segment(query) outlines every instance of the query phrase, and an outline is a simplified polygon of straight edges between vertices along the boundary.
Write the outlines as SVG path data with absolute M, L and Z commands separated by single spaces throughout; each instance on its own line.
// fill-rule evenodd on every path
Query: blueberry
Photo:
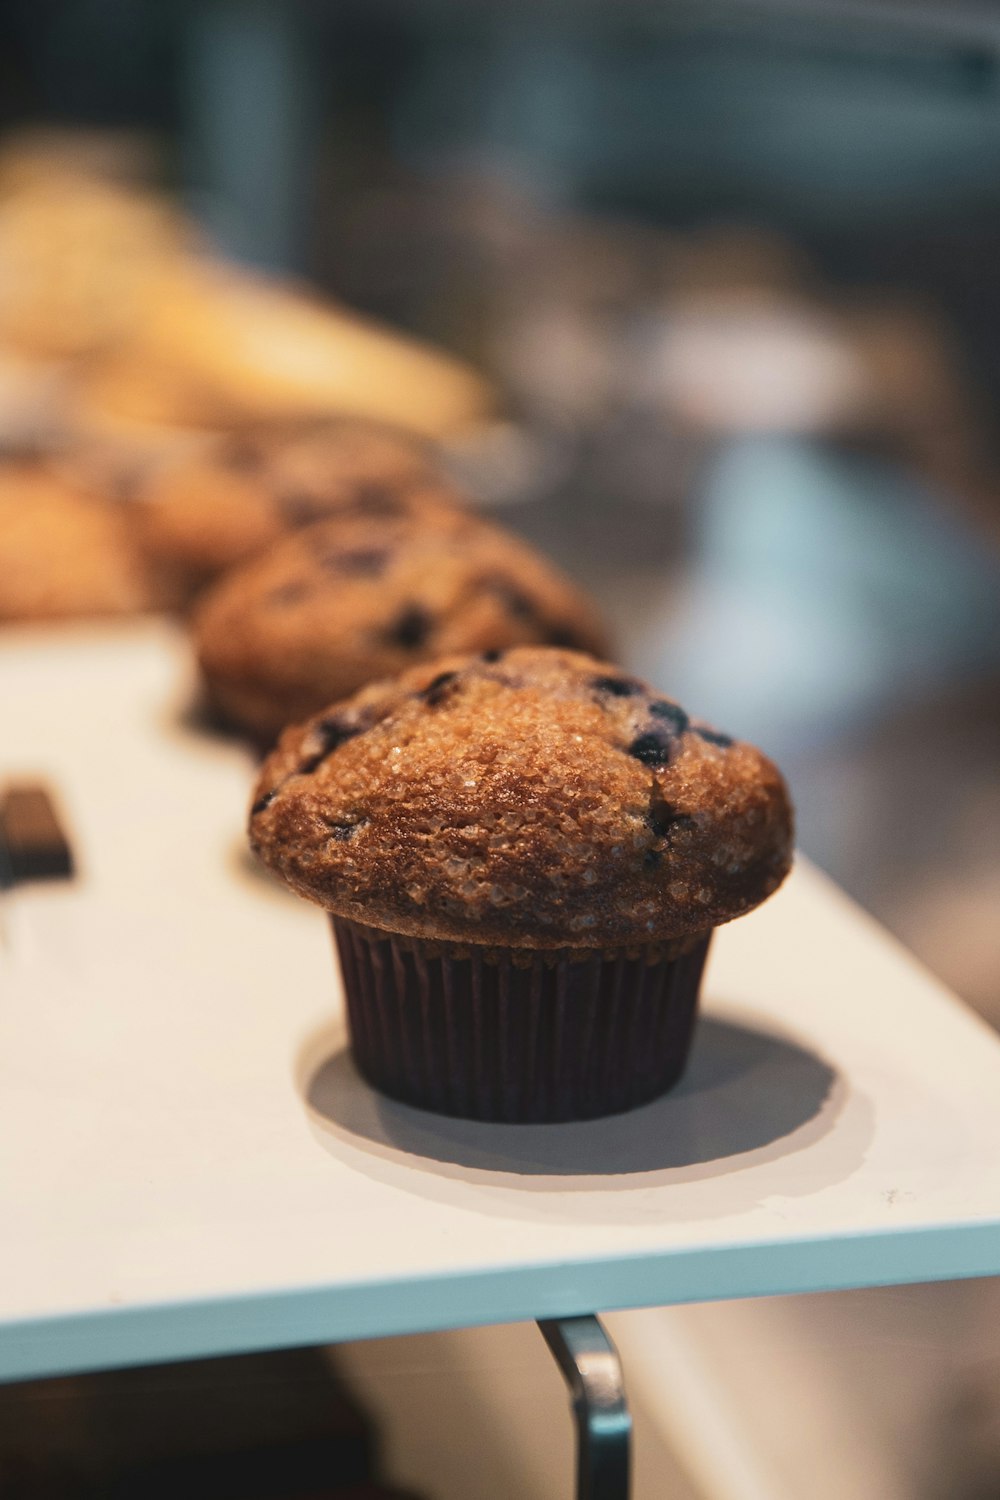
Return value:
M 673 733 L 679 735 L 686 731 L 690 725 L 689 717 L 679 705 L 668 700 L 658 699 L 649 704 L 649 713 L 667 725 Z
M 606 676 L 592 679 L 591 686 L 600 693 L 619 698 L 625 698 L 633 696 L 641 691 L 640 685 L 632 679 L 622 677 Z
M 653 797 L 646 821 L 650 829 L 657 838 L 665 837 L 679 816 L 673 807 L 661 797 Z
M 505 653 L 499 649 L 491 649 L 482 653 L 481 660 L 485 663 L 493 664 L 499 662 Z
M 448 695 L 450 687 L 457 679 L 458 675 L 457 671 L 445 671 L 437 675 L 422 691 L 421 696 L 428 706 L 434 707 L 441 703 Z
M 734 743 L 733 738 L 723 733 L 707 728 L 700 727 L 695 729 L 695 733 L 704 741 L 724 749 L 731 747 Z
M 676 830 L 693 828 L 696 822 L 690 815 L 679 813 L 662 795 L 655 782 L 651 793 L 649 810 L 645 822 L 656 839 L 665 839 Z M 654 850 L 647 853 L 645 863 L 647 868 L 653 868 L 659 861 L 659 852 Z M 657 855 L 654 859 L 649 858 L 651 854 Z
M 426 610 L 416 603 L 406 605 L 387 628 L 385 638 L 389 643 L 405 649 L 417 649 L 424 645 L 433 627 L 433 620 Z
M 643 734 L 634 739 L 628 747 L 627 754 L 652 767 L 661 767 L 668 764 L 673 746 L 673 737 L 658 731 Z
M 318 722 L 313 728 L 312 735 L 319 743 L 319 748 L 302 762 L 298 768 L 298 774 L 310 774 L 331 754 L 342 745 L 362 732 L 361 727 L 336 717 Z
M 347 841 L 355 835 L 359 827 L 358 823 L 338 822 L 332 822 L 327 825 L 329 829 L 331 838 L 335 841 L 342 842 Z
M 251 816 L 255 816 L 264 811 L 273 801 L 277 795 L 278 788 L 274 788 L 263 795 L 252 804 L 251 811 Z
M 664 838 L 670 833 L 679 829 L 689 829 L 695 827 L 695 820 L 691 816 L 676 812 L 667 802 L 657 802 L 651 808 L 646 820 L 649 827 L 656 837 Z
M 327 752 L 323 751 L 319 751 L 305 758 L 300 764 L 298 768 L 298 773 L 302 775 L 308 775 L 315 771 L 318 766 L 324 759 Z

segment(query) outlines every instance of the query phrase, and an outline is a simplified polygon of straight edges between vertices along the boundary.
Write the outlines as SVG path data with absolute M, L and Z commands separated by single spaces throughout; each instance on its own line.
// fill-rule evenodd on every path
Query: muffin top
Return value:
M 189 575 L 192 588 L 259 553 L 284 532 L 353 506 L 358 501 L 431 481 L 435 477 L 432 450 L 423 440 L 378 422 L 346 418 L 267 425 L 204 445 L 151 473 L 135 497 L 144 502 L 143 514 L 146 545 L 157 562 Z
M 145 561 L 124 508 L 77 491 L 38 465 L 13 463 L 0 466 L 0 621 L 26 621 L 129 614 L 155 606 Z
M 223 579 L 206 597 L 196 617 L 196 640 L 209 691 L 217 707 L 234 722 L 264 738 L 371 682 L 443 654 L 540 642 L 603 650 L 604 634 L 594 608 L 567 579 L 523 542 L 454 505 L 446 491 L 415 489 L 366 493 L 342 513 L 283 539 L 262 557 Z
M 704 932 L 753 908 L 777 888 L 791 865 L 792 812 L 781 773 L 760 751 L 688 718 L 682 708 L 612 666 L 580 653 L 557 649 L 521 648 L 439 660 L 370 687 L 287 733 L 263 766 L 250 815 L 251 843 L 258 856 L 300 894 L 338 915 L 389 931 L 449 942 L 530 948 L 617 948 L 653 945 Z

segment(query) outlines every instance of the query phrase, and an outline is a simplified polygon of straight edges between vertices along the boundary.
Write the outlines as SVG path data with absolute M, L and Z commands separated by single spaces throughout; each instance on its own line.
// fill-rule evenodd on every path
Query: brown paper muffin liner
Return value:
M 399 936 L 332 916 L 344 979 L 353 1056 L 360 1072 L 378 1091 L 410 1105 L 448 1115 L 487 1121 L 533 1123 L 582 1120 L 630 1110 L 659 1096 L 680 1080 L 693 1034 L 699 988 L 711 934 L 701 934 L 674 948 L 612 954 L 464 948 Z

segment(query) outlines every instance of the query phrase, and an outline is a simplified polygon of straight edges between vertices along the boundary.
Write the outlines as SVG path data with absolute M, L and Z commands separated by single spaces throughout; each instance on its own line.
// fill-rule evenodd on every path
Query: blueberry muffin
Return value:
M 363 419 L 333 419 L 268 426 L 211 442 L 152 472 L 134 492 L 140 502 L 148 552 L 159 567 L 176 579 L 181 592 L 193 593 L 220 574 L 258 553 L 287 531 L 350 507 L 361 496 L 430 482 L 437 476 L 430 446 L 411 434 Z
M 526 643 L 550 643 L 603 651 L 606 639 L 594 608 L 573 585 L 526 544 L 452 504 L 447 495 L 432 489 L 396 491 L 365 489 L 341 513 L 284 538 L 260 558 L 227 576 L 206 596 L 195 616 L 195 638 L 209 698 L 217 712 L 261 741 L 270 742 L 281 729 L 371 681 L 448 652 L 486 650 Z
M 11 463 L 0 468 L 0 622 L 34 621 L 131 614 L 153 607 L 156 601 L 140 545 L 125 509 L 77 491 L 37 465 Z
M 792 813 L 782 775 L 759 751 L 696 720 L 637 680 L 585 654 L 549 648 L 519 648 L 437 660 L 367 688 L 284 735 L 262 769 L 251 812 L 250 837 L 256 854 L 297 892 L 331 913 L 342 962 L 355 1060 L 365 1076 L 384 1092 L 419 1106 L 485 1119 L 538 1120 L 581 1118 L 630 1108 L 662 1093 L 681 1075 L 691 1038 L 700 977 L 712 929 L 758 906 L 781 884 L 791 861 Z

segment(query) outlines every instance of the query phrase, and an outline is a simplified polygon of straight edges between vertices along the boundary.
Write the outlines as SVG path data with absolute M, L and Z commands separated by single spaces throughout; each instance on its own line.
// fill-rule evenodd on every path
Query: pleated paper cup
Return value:
M 667 945 L 617 951 L 507 949 L 453 945 L 400 935 L 331 917 L 343 972 L 353 1056 L 360 1072 L 375 1089 L 408 1105 L 452 1116 L 509 1123 L 567 1122 L 621 1113 L 651 1101 L 669 1090 L 682 1076 L 693 1036 L 699 988 L 712 932 L 703 932 Z

